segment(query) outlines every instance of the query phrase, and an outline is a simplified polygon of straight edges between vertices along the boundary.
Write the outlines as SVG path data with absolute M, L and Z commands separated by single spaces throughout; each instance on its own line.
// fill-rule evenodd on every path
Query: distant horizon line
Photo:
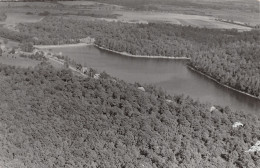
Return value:
M 49 2 L 62 1 L 85 1 L 83 0 L 0 0 L 0 2 L 47 2 L 45 1 Z

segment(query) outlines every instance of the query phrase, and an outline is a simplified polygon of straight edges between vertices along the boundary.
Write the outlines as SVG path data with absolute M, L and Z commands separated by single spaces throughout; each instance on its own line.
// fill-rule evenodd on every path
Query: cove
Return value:
M 75 61 L 85 66 L 94 68 L 100 71 L 105 71 L 111 75 L 131 83 L 138 82 L 142 84 L 146 83 L 149 84 L 154 84 L 159 87 L 161 87 L 170 94 L 181 94 L 188 95 L 195 99 L 198 99 L 204 102 L 209 102 L 216 105 L 228 106 L 232 109 L 239 111 L 241 110 L 250 113 L 260 115 L 260 102 L 259 100 L 245 95 L 222 86 L 202 75 L 189 69 L 186 65 L 187 61 L 185 60 L 156 59 L 127 57 L 125 56 L 107 51 L 101 50 L 93 46 L 78 46 L 80 47 L 53 48 L 52 51 L 57 52 L 62 52 L 64 56 L 68 56 Z

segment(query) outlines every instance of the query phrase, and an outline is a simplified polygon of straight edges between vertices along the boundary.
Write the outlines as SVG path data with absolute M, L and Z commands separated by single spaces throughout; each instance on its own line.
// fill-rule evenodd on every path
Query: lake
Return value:
M 150 83 L 162 88 L 171 94 L 183 94 L 188 95 L 195 99 L 198 99 L 204 102 L 209 102 L 216 105 L 229 106 L 233 109 L 238 111 L 242 110 L 249 113 L 260 115 L 260 100 L 253 98 L 229 89 L 220 85 L 204 76 L 201 75 L 187 68 L 186 63 L 188 61 L 180 60 L 154 59 L 128 57 L 102 50 L 99 49 L 93 46 L 87 46 L 83 47 L 59 48 L 51 49 L 55 52 L 61 52 L 77 62 L 85 66 L 94 68 L 100 71 L 105 71 L 109 74 L 131 83 L 138 82 L 142 84 L 145 83 Z

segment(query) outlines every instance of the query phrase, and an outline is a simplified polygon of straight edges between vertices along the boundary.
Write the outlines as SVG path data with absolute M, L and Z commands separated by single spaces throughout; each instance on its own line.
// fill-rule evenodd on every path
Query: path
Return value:
M 53 57 L 49 56 L 45 56 L 46 58 L 55 62 L 59 64 L 60 64 L 64 65 L 64 61 L 62 61 L 58 60 Z M 75 68 L 71 66 L 69 66 L 69 70 L 70 68 L 71 70 L 80 74 L 85 77 L 87 77 L 87 75 L 86 75 L 80 71 Z

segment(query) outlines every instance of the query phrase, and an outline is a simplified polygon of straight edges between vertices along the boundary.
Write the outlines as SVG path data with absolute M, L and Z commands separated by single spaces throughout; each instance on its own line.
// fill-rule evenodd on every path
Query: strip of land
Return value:
M 48 58 L 50 60 L 62 65 L 65 63 L 61 61 L 56 59 L 53 57 L 45 57 Z M 71 70 L 80 74 L 85 77 L 86 75 L 80 71 L 75 68 L 71 66 L 69 66 L 69 70 L 70 68 Z
M 56 48 L 60 48 L 73 47 L 79 47 L 92 45 L 93 44 L 81 43 L 77 43 L 75 44 L 69 44 L 55 45 L 34 45 L 35 48 L 42 49 Z
M 108 49 L 101 46 L 99 46 L 95 44 L 93 45 L 97 47 L 97 48 L 111 52 L 125 56 L 139 58 L 149 58 L 164 59 L 174 59 L 178 60 L 176 59 L 181 60 L 190 60 L 190 58 L 184 57 L 176 57 L 160 56 L 156 56 L 140 55 L 133 55 L 126 52 L 120 52 L 113 50 Z

